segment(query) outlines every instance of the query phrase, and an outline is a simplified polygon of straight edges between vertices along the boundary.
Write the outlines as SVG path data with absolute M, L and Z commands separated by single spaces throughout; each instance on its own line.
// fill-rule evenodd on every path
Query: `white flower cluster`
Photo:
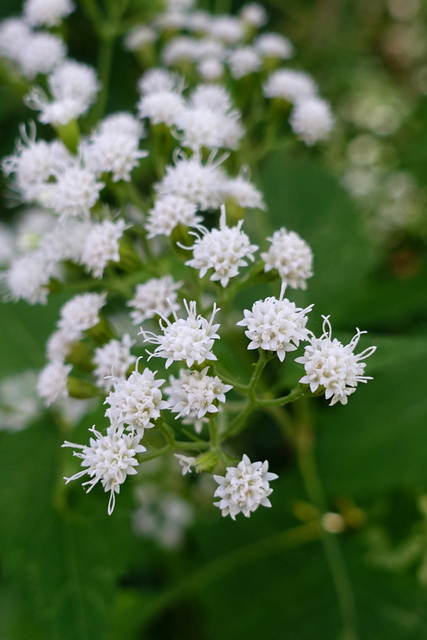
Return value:
M 284 296 L 286 286 L 282 285 L 279 299 L 271 297 L 255 302 L 251 311 L 244 309 L 244 319 L 238 322 L 237 325 L 247 327 L 245 334 L 251 341 L 247 349 L 261 349 L 276 352 L 279 359 L 282 363 L 287 352 L 296 350 L 300 342 L 308 339 L 309 334 L 306 325 L 308 319 L 307 314 L 311 311 L 313 304 L 303 309 L 298 307 Z
M 232 386 L 223 383 L 218 376 L 212 376 L 208 375 L 209 367 L 205 367 L 202 371 L 180 370 L 179 379 L 172 376 L 169 378 L 170 387 L 165 388 L 165 393 L 168 397 L 167 406 L 172 412 L 177 414 L 176 418 L 183 418 L 183 423 L 193 424 L 196 432 L 200 433 L 207 414 L 217 413 L 218 409 L 217 402 L 225 403 L 225 393 L 232 389 Z
M 278 476 L 274 473 L 268 472 L 268 461 L 252 463 L 245 453 L 236 467 L 227 467 L 225 477 L 214 475 L 214 479 L 219 484 L 213 496 L 219 498 L 219 501 L 213 504 L 221 509 L 222 516 L 229 516 L 234 520 L 239 513 L 243 513 L 244 517 L 249 517 L 251 513 L 257 509 L 260 505 L 270 507 L 271 503 L 268 497 L 272 492 L 269 482 L 275 480 Z
M 87 270 L 96 278 L 102 278 L 104 270 L 108 262 L 120 262 L 119 241 L 122 236 L 126 226 L 126 222 L 122 219 L 118 219 L 116 222 L 105 220 L 98 224 L 93 225 L 85 240 L 81 257 L 81 263 L 85 265 Z
M 358 343 L 362 332 L 358 330 L 348 345 L 343 345 L 337 338 L 332 339 L 332 328 L 328 317 L 324 317 L 323 328 L 323 333 L 318 339 L 313 335 L 305 349 L 304 355 L 294 361 L 304 365 L 306 375 L 301 378 L 301 383 L 310 385 L 310 390 L 314 392 L 321 388 L 325 388 L 325 399 L 331 399 L 330 406 L 338 403 L 347 404 L 349 395 L 353 394 L 359 382 L 366 383 L 371 377 L 363 375 L 366 364 L 364 360 L 375 352 L 376 346 L 369 347 L 360 353 L 355 355 L 354 350 Z
M 261 253 L 261 257 L 265 263 L 265 271 L 277 270 L 282 281 L 291 287 L 305 289 L 307 288 L 306 280 L 313 275 L 312 267 L 313 255 L 309 245 L 296 233 L 292 231 L 288 232 L 285 228 L 281 228 L 273 233 L 273 236 L 266 239 L 272 244 L 267 252 Z
M 216 314 L 219 310 L 215 304 L 209 321 L 196 312 L 196 301 L 188 301 L 184 300 L 185 309 L 188 314 L 186 318 L 178 318 L 173 311 L 175 320 L 171 323 L 166 317 L 159 323 L 164 335 L 158 335 L 141 329 L 138 335 L 142 335 L 144 342 L 158 345 L 151 356 L 161 357 L 166 359 L 165 367 L 168 368 L 174 361 L 185 361 L 188 368 L 195 363 L 199 365 L 208 360 L 217 360 L 212 350 L 215 340 L 220 337 L 216 332 L 220 325 L 213 323 Z
M 138 325 L 147 319 L 153 318 L 157 315 L 161 317 L 166 317 L 175 312 L 180 308 L 177 302 L 177 291 L 183 282 L 175 282 L 171 276 L 168 275 L 161 278 L 153 278 L 142 284 L 137 285 L 134 297 L 125 304 L 133 309 L 130 314 L 133 324 Z
M 219 281 L 222 287 L 226 287 L 230 279 L 237 276 L 239 272 L 239 268 L 247 265 L 246 259 L 254 262 L 254 254 L 258 248 L 255 244 L 251 246 L 249 238 L 241 229 L 243 221 L 239 221 L 235 227 L 228 227 L 226 223 L 226 216 L 225 207 L 221 206 L 219 229 L 214 228 L 210 232 L 206 227 L 198 226 L 201 236 L 191 233 L 197 238 L 192 249 L 194 257 L 185 263 L 198 270 L 201 279 L 212 268 L 214 272 L 209 279 L 213 281 Z
M 124 334 L 121 340 L 113 339 L 101 347 L 96 349 L 93 358 L 93 363 L 95 366 L 94 374 L 96 377 L 96 384 L 108 392 L 115 385 L 114 381 L 120 379 L 125 379 L 128 370 L 131 365 L 135 363 L 136 357 L 129 352 L 134 342 L 128 334 Z
M 145 452 L 146 448 L 140 444 L 140 436 L 136 434 L 125 434 L 122 429 L 112 425 L 107 429 L 107 434 L 103 435 L 93 427 L 89 430 L 95 435 L 90 438 L 89 446 L 66 442 L 61 446 L 75 448 L 74 455 L 82 460 L 81 465 L 85 468 L 72 476 L 65 479 L 67 483 L 88 474 L 90 479 L 82 484 L 87 487 L 86 492 L 88 492 L 100 481 L 106 492 L 110 492 L 108 507 L 108 514 L 111 515 L 115 506 L 115 494 L 120 492 L 120 487 L 129 475 L 133 475 L 137 473 L 135 468 L 138 464 L 136 454 Z
M 33 87 L 26 99 L 27 106 L 40 112 L 39 119 L 43 124 L 64 125 L 85 114 L 93 103 L 99 90 L 100 86 L 94 69 L 88 65 L 73 60 L 67 59 L 53 70 L 47 79 L 51 100 L 40 87 Z
M 345 403 L 359 382 L 367 382 L 364 360 L 374 352 L 374 346 L 355 356 L 360 330 L 347 346 L 332 338 L 329 320 L 325 318 L 322 337 L 316 339 L 306 326 L 313 306 L 299 307 L 285 296 L 286 287 L 305 289 L 313 271 L 313 254 L 308 244 L 295 232 L 281 228 L 268 237 L 269 248 L 242 278 L 240 271 L 254 262 L 258 247 L 242 229 L 247 210 L 259 217 L 266 207 L 262 193 L 250 179 L 249 168 L 236 166 L 234 150 L 251 159 L 251 131 L 263 126 L 261 120 L 246 131 L 242 122 L 252 90 L 262 82 L 264 97 L 275 100 L 274 109 L 290 110 L 288 134 L 300 137 L 308 146 L 327 138 L 335 122 L 328 103 L 320 97 L 315 80 L 303 72 L 277 66 L 294 55 L 293 45 L 285 36 L 257 31 L 267 20 L 265 9 L 256 2 L 243 6 L 237 17 L 194 10 L 192 0 L 168 0 L 165 10 L 147 24 L 135 26 L 126 36 L 126 48 L 137 53 L 147 69 L 137 83 L 139 97 L 134 113 L 124 111 L 108 115 L 85 131 L 106 96 L 90 111 L 102 87 L 92 66 L 68 58 L 63 39 L 39 27 L 54 28 L 75 8 L 72 0 L 24 0 L 23 17 L 0 22 L 0 53 L 12 72 L 35 82 L 25 99 L 43 124 L 51 124 L 57 137 L 49 142 L 37 138 L 35 124 L 23 125 L 15 150 L 2 161 L 2 170 L 11 180 L 14 200 L 32 207 L 26 215 L 34 221 L 12 232 L 0 228 L 0 263 L 7 268 L 1 278 L 11 299 L 44 304 L 50 291 L 65 290 L 68 283 L 83 293 L 66 301 L 46 348 L 48 362 L 38 377 L 37 392 L 47 407 L 63 396 L 102 396 L 109 425 L 104 434 L 92 427 L 89 445 L 65 443 L 81 461 L 82 468 L 65 482 L 89 476 L 84 485 L 89 492 L 99 481 L 109 495 L 108 514 L 113 513 L 115 498 L 127 476 L 137 474 L 138 456 L 148 449 L 141 443 L 146 431 L 157 427 L 167 441 L 163 451 L 175 448 L 172 428 L 165 423 L 164 409 L 194 430 L 191 443 L 175 442 L 196 457 L 177 454 L 183 472 L 212 470 L 222 456 L 218 443 L 228 436 L 226 393 L 250 392 L 255 403 L 254 387 L 214 375 L 215 345 L 220 338 L 215 295 L 227 306 L 238 288 L 279 277 L 282 282 L 280 296 L 257 300 L 236 325 L 245 328 L 249 348 L 275 353 L 280 361 L 306 341 L 304 355 L 295 360 L 306 369 L 300 383 L 309 385 L 312 392 L 324 391 L 328 401 Z M 236 467 L 227 467 L 225 477 L 215 475 L 217 505 L 224 516 L 249 515 L 261 505 L 270 506 L 270 482 L 278 477 L 268 471 L 268 461 L 252 463 L 246 454 Z M 123 301 L 133 325 L 149 324 L 139 330 L 143 343 L 156 345 L 147 358 L 160 357 L 165 369 L 172 368 L 169 384 L 148 367 L 138 370 L 139 359 L 131 352 L 135 341 L 99 312 L 108 303 L 116 310 Z M 223 309 L 223 328 L 235 331 L 236 318 Z M 202 438 L 203 425 L 209 421 L 211 442 Z M 264 222 L 249 220 L 246 229 L 260 228 Z M 129 326 L 129 317 L 118 316 L 118 326 Z M 158 332 L 151 331 L 150 321 L 160 318 Z M 241 406 L 237 401 L 227 404 L 231 413 Z M 145 135 L 150 154 L 140 144 Z M 207 275 L 213 283 L 199 281 Z M 191 250 L 191 259 L 181 257 Z M 226 290 L 233 278 L 236 285 Z
M 162 399 L 162 394 L 159 388 L 166 380 L 155 380 L 155 373 L 146 367 L 141 374 L 136 368 L 127 379 L 112 377 L 114 386 L 105 401 L 109 406 L 106 413 L 112 423 L 122 426 L 127 425 L 130 431 L 136 431 L 142 438 L 145 429 L 154 427 L 153 421 L 157 420 L 160 416 L 160 409 L 167 407 Z

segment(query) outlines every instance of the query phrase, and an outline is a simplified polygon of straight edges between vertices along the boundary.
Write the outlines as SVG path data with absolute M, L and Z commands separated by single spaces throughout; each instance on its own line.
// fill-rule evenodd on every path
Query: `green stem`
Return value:
M 302 385 L 300 384 L 292 390 L 287 395 L 282 397 L 269 399 L 270 398 L 261 399 L 256 397 L 256 404 L 263 407 L 276 406 L 283 406 L 290 403 L 302 398 L 308 388 L 307 385 Z
M 167 445 L 150 453 L 145 453 L 140 456 L 140 462 L 142 463 L 150 460 L 155 459 L 167 453 L 172 449 L 172 445 L 168 444 Z
M 203 441 L 195 442 L 175 441 L 175 447 L 177 450 L 196 451 L 200 451 L 208 449 L 210 445 L 210 442 Z
M 321 538 L 326 558 L 329 566 L 336 593 L 343 626 L 343 640 L 358 640 L 357 625 L 357 617 L 353 592 L 340 546 L 335 536 L 322 528 Z M 298 425 L 295 441 L 297 448 L 298 461 L 301 473 L 308 495 L 321 514 L 327 513 L 327 504 L 313 451 L 314 437 L 312 426 L 305 416 Z
M 196 594 L 207 585 L 234 571 L 248 563 L 265 558 L 284 549 L 295 548 L 302 544 L 317 540 L 320 535 L 319 527 L 310 523 L 265 538 L 244 546 L 221 557 L 213 560 L 169 588 L 164 590 L 141 610 L 139 624 L 145 625 L 173 603 L 190 593 Z

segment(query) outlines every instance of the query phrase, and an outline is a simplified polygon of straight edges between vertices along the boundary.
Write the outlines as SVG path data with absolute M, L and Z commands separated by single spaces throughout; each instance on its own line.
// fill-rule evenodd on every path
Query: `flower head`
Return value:
M 214 273 L 209 277 L 213 281 L 220 281 L 222 286 L 226 287 L 230 279 L 238 275 L 239 268 L 247 265 L 247 260 L 254 261 L 253 255 L 259 247 L 251 245 L 249 238 L 241 229 L 243 221 L 239 221 L 235 227 L 227 227 L 225 209 L 222 205 L 219 229 L 209 230 L 202 226 L 198 227 L 202 236 L 192 233 L 197 238 L 193 247 L 193 258 L 185 263 L 198 270 L 201 278 L 206 274 L 209 269 L 213 269 Z
M 63 305 L 60 314 L 60 319 L 58 322 L 58 328 L 68 332 L 69 336 L 78 336 L 82 332 L 94 327 L 99 321 L 99 312 L 106 301 L 106 293 L 96 294 L 98 293 L 84 293 L 86 294 L 77 295 Z
M 95 349 L 93 362 L 96 366 L 94 373 L 96 377 L 96 385 L 109 392 L 114 385 L 114 380 L 120 379 L 124 379 L 129 368 L 136 361 L 136 357 L 130 353 L 130 348 L 134 343 L 128 334 L 124 334 L 120 341 L 115 339 L 111 340 L 101 347 Z
M 91 229 L 87 235 L 84 242 L 81 258 L 81 263 L 85 265 L 88 272 L 91 272 L 94 277 L 101 279 L 105 268 L 109 262 L 120 262 L 119 241 L 123 234 L 126 224 L 123 219 L 119 219 L 115 222 L 106 219 L 100 223 L 92 225 Z
M 312 267 L 313 255 L 309 246 L 299 235 L 292 231 L 288 232 L 285 228 L 281 228 L 273 233 L 272 237 L 266 239 L 271 242 L 271 246 L 267 252 L 261 253 L 261 257 L 265 263 L 265 272 L 275 269 L 277 270 L 281 279 L 292 288 L 296 288 L 307 289 L 306 280 L 313 275 Z
M 125 303 L 133 309 L 130 314 L 133 324 L 137 325 L 148 319 L 153 318 L 157 315 L 162 316 L 167 316 L 178 310 L 180 305 L 177 302 L 177 291 L 183 282 L 175 282 L 169 274 L 160 278 L 153 278 L 142 284 L 137 285 L 134 298 Z
M 179 196 L 197 205 L 200 210 L 214 209 L 219 207 L 223 200 L 223 188 L 226 177 L 225 172 L 218 166 L 224 157 L 215 162 L 212 156 L 207 164 L 203 164 L 199 155 L 195 153 L 188 159 L 182 152 L 175 155 L 175 166 L 166 165 L 166 173 L 162 180 L 155 187 L 158 195 L 162 197 L 169 194 Z
M 167 406 L 172 412 L 177 414 L 177 418 L 183 418 L 183 424 L 194 424 L 196 432 L 200 433 L 206 414 L 218 413 L 218 402 L 225 403 L 225 393 L 229 391 L 232 387 L 223 383 L 217 376 L 208 376 L 208 366 L 201 371 L 195 371 L 180 369 L 179 378 L 170 377 L 170 387 L 165 388 L 165 392 L 168 396 Z
M 311 337 L 309 345 L 305 349 L 304 355 L 294 361 L 304 365 L 306 375 L 300 379 L 300 383 L 310 385 L 310 389 L 313 394 L 318 388 L 325 388 L 325 399 L 331 399 L 330 406 L 338 403 L 347 404 L 348 398 L 355 390 L 359 381 L 364 383 L 373 378 L 363 375 L 366 363 L 362 361 L 373 354 L 376 349 L 374 345 L 357 354 L 353 353 L 363 332 L 358 330 L 348 345 L 343 345 L 337 338 L 332 339 L 332 328 L 328 317 L 323 316 L 323 333 L 319 338 Z
M 158 345 L 151 356 L 162 357 L 166 359 L 166 369 L 175 361 L 186 361 L 187 367 L 191 367 L 194 363 L 201 364 L 208 360 L 217 360 L 212 351 L 214 341 L 220 337 L 216 332 L 220 325 L 213 323 L 214 317 L 219 310 L 215 304 L 209 321 L 200 315 L 196 315 L 196 302 L 183 300 L 187 314 L 187 318 L 178 318 L 174 312 L 174 323 L 165 318 L 159 323 L 164 335 L 157 335 L 151 332 L 147 332 L 141 329 L 138 335 L 142 335 L 145 342 Z
M 53 361 L 45 366 L 40 373 L 37 382 L 37 392 L 39 397 L 43 399 L 46 406 L 50 406 L 54 401 L 61 397 L 68 397 L 67 383 L 68 375 L 72 369 L 72 365 L 66 365 L 59 361 Z
M 290 119 L 290 123 L 293 131 L 310 147 L 317 142 L 327 138 L 334 125 L 334 118 L 329 105 L 325 100 L 315 97 L 311 97 L 297 102 L 292 112 Z
M 162 398 L 162 394 L 159 388 L 166 380 L 155 380 L 155 373 L 146 367 L 143 372 L 133 371 L 128 379 L 112 376 L 113 389 L 104 402 L 110 406 L 106 413 L 112 422 L 120 426 L 127 425 L 131 431 L 137 431 L 141 438 L 144 433 L 144 429 L 154 427 L 153 421 L 157 420 L 160 416 L 160 412 L 166 405 Z
M 110 491 L 108 507 L 108 514 L 111 515 L 115 506 L 115 494 L 119 493 L 121 484 L 125 481 L 128 475 L 136 474 L 135 468 L 138 464 L 136 454 L 145 452 L 146 448 L 140 444 L 140 436 L 136 434 L 127 434 L 112 424 L 108 429 L 106 435 L 102 435 L 94 426 L 90 430 L 94 436 L 90 438 L 89 445 L 74 444 L 66 441 L 62 446 L 75 448 L 81 450 L 73 452 L 76 457 L 81 458 L 84 469 L 68 478 L 64 478 L 67 483 L 73 480 L 78 479 L 87 474 L 90 479 L 82 484 L 88 493 L 100 480 L 105 492 Z
M 246 454 L 244 454 L 240 463 L 235 467 L 227 467 L 225 477 L 214 475 L 214 479 L 219 485 L 216 490 L 214 496 L 221 499 L 213 505 L 221 509 L 222 516 L 230 515 L 234 521 L 237 514 L 242 512 L 246 518 L 261 505 L 269 507 L 271 506 L 268 496 L 273 492 L 269 485 L 270 481 L 277 479 L 277 475 L 268 471 L 268 461 L 252 463 Z
M 309 332 L 306 328 L 307 314 L 311 311 L 313 304 L 303 309 L 297 307 L 294 303 L 283 297 L 287 285 L 283 284 L 279 299 L 271 297 L 255 302 L 251 311 L 244 309 L 244 319 L 237 323 L 238 326 L 247 326 L 245 334 L 251 341 L 247 349 L 260 348 L 264 350 L 276 352 L 280 361 L 284 360 L 287 352 L 296 350 L 301 340 L 308 340 Z

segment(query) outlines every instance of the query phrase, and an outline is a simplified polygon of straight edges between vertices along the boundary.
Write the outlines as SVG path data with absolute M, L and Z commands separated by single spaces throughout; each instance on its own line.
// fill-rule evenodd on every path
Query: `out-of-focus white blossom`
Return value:
M 59 398 L 68 397 L 68 392 L 67 385 L 68 375 L 72 369 L 72 365 L 66 365 L 58 360 L 56 360 L 46 365 L 40 373 L 37 382 L 37 392 L 39 397 L 43 399 L 46 406 L 50 406 L 53 402 Z
M 115 221 L 105 220 L 97 224 L 93 224 L 91 229 L 85 239 L 81 257 L 81 263 L 85 265 L 88 272 L 91 272 L 94 277 L 101 279 L 105 268 L 109 262 L 120 262 L 119 243 L 127 224 L 122 218 Z
M 261 253 L 261 257 L 265 264 L 264 270 L 267 272 L 274 269 L 278 270 L 281 280 L 293 288 L 307 289 L 306 280 L 313 275 L 312 265 L 313 259 L 313 254 L 308 244 L 296 233 L 292 231 L 288 232 L 285 228 L 281 228 L 273 233 L 273 236 L 266 239 L 272 243 L 267 252 Z
M 134 325 L 138 325 L 147 319 L 153 318 L 157 315 L 166 317 L 180 308 L 177 302 L 177 291 L 183 282 L 175 282 L 169 274 L 160 278 L 153 278 L 142 284 L 137 285 L 134 297 L 125 304 L 133 309 L 130 314 Z
M 329 103 L 322 99 L 313 97 L 298 101 L 295 105 L 290 117 L 290 123 L 292 129 L 309 147 L 319 141 L 327 139 L 334 125 L 335 121 Z

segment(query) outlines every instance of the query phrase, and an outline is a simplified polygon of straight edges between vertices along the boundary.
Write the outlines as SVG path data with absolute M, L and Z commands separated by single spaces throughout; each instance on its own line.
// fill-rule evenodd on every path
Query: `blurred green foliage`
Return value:
M 65 488 L 59 470 L 63 468 L 63 434 L 52 413 L 46 412 L 40 422 L 17 434 L 0 432 L 0 541 L 1 547 L 0 640 L 160 640 L 194 638 L 201 640 L 258 639 L 326 640 L 339 638 L 341 623 L 329 569 L 319 541 L 309 537 L 301 546 L 283 536 L 287 529 L 300 526 L 302 542 L 312 518 L 293 453 L 271 416 L 263 413 L 245 436 L 247 451 L 271 460 L 272 470 L 280 474 L 272 495 L 273 508 L 233 522 L 222 518 L 214 507 L 202 508 L 180 551 L 166 551 L 132 533 L 130 515 L 133 504 L 131 484 L 124 486 L 113 517 L 107 517 L 105 496 L 99 486 L 87 497 L 79 487 Z M 293 299 L 303 305 L 314 301 L 318 328 L 321 314 L 329 314 L 338 337 L 352 337 L 356 325 L 369 330 L 361 345 L 378 344 L 378 350 L 368 368 L 375 379 L 352 396 L 348 406 L 329 408 L 322 398 L 313 403 L 318 462 L 329 509 L 342 515 L 347 529 L 339 537 L 355 596 L 360 640 L 422 640 L 427 637 L 426 580 L 420 570 L 424 558 L 422 545 L 411 561 L 388 565 L 375 560 L 398 551 L 404 557 L 414 532 L 427 542 L 422 504 L 427 488 L 427 409 L 425 364 L 427 356 L 427 302 L 425 237 L 400 232 L 387 249 L 376 247 L 357 208 L 316 151 L 275 152 L 263 159 L 256 175 L 270 210 L 264 228 L 266 235 L 281 224 L 298 232 L 311 244 L 315 257 L 315 274 L 307 292 L 298 292 Z M 362 56 L 373 60 L 386 12 L 367 2 L 289 2 L 269 1 L 274 27 L 293 37 L 299 49 L 298 63 L 312 71 L 332 103 L 351 87 L 351 71 Z M 56 321 L 61 300 L 53 298 L 46 307 L 6 304 L 0 309 L 1 376 L 44 365 L 43 346 Z M 134 107 L 139 70 L 133 59 L 117 44 L 108 111 Z M 421 97 L 419 107 L 400 140 L 408 167 L 425 187 L 427 134 L 419 125 L 425 120 L 425 97 Z M 11 151 L 19 122 L 29 117 L 19 97 L 11 88 L 0 88 L 0 149 L 3 155 Z M 96 63 L 96 43 L 87 20 L 79 10 L 69 23 L 71 56 Z M 82 421 L 72 438 L 83 442 L 96 414 Z M 402 271 L 396 261 L 403 246 L 416 268 Z M 9 15 L 20 10 L 15 0 L 2 0 L 1 15 Z M 406 81 L 396 73 L 391 76 L 399 89 Z M 371 541 L 378 530 L 384 534 L 377 546 Z M 12 214 L 4 207 L 5 219 Z

